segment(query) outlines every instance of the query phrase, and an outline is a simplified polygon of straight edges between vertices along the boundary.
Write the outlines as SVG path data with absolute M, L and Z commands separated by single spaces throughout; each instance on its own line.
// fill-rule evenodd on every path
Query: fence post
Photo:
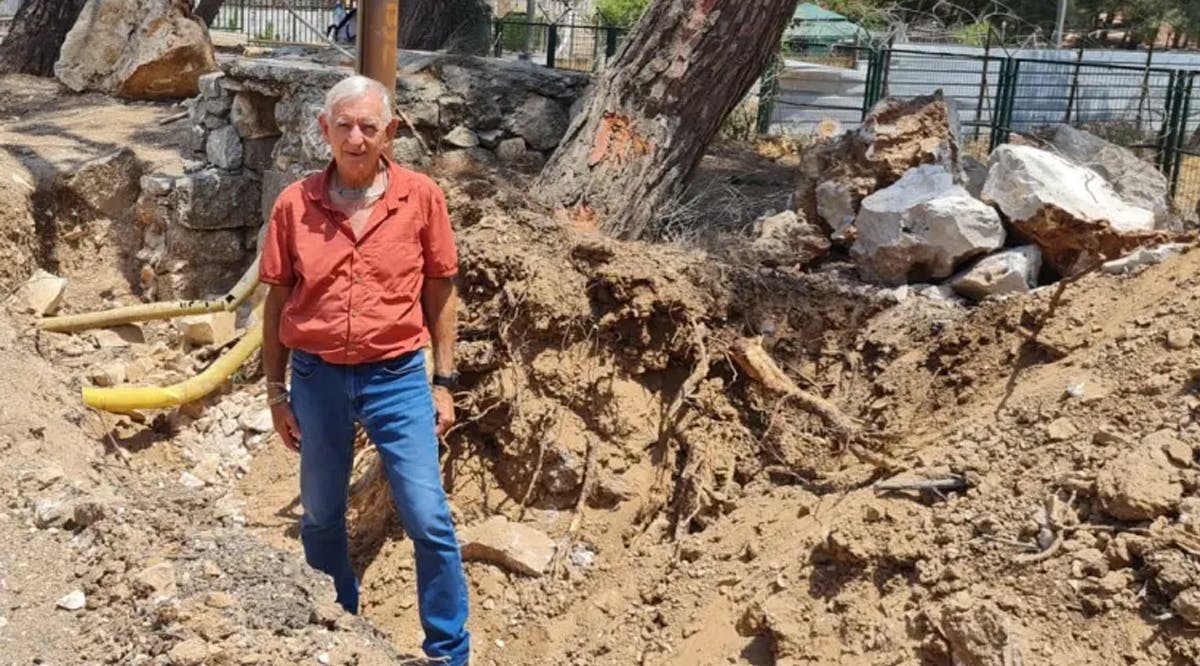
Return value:
M 1008 133 L 1015 93 L 1015 86 L 1019 62 L 1014 58 L 1008 57 L 1001 61 L 1001 69 L 998 85 L 996 106 L 992 114 L 991 133 L 989 143 L 989 152 L 993 151 L 1000 145 L 1008 141 Z
M 1082 39 L 1076 53 L 1076 59 L 1073 71 L 1072 80 L 1067 102 L 1067 106 L 1063 121 L 1064 124 L 1070 124 L 1071 114 L 1078 96 L 1079 80 L 1081 69 L 1081 63 L 1083 56 Z M 1078 111 L 1076 115 L 1078 119 Z
M 764 135 L 769 133 L 771 119 L 779 88 L 778 80 L 782 68 L 780 56 L 776 55 L 772 60 L 760 83 L 756 125 L 756 130 L 759 135 Z
M 1177 115 L 1178 93 L 1177 88 L 1181 87 L 1178 72 L 1172 71 L 1169 77 L 1168 85 L 1164 101 L 1165 107 L 1164 122 L 1157 136 L 1155 163 L 1162 174 L 1169 177 L 1172 168 L 1171 161 L 1170 147 L 1174 139 L 1175 129 L 1178 123 Z M 1136 129 L 1141 131 L 1140 122 Z
M 1188 121 L 1191 111 L 1191 101 L 1197 72 L 1188 72 L 1180 71 L 1182 103 L 1178 117 L 1178 124 L 1172 151 L 1174 156 L 1172 170 L 1168 177 L 1170 185 L 1170 196 L 1173 201 L 1178 195 L 1179 182 L 1182 174 L 1183 153 Z M 1182 83 L 1186 77 L 1186 86 Z
M 867 79 L 865 85 L 862 113 L 864 119 L 880 98 L 880 90 L 883 77 L 883 65 L 885 61 L 882 49 L 872 47 L 869 53 Z
M 548 27 L 547 52 L 546 57 L 546 66 L 549 68 L 554 68 L 556 64 L 555 61 L 555 53 L 557 49 L 558 37 L 557 28 L 557 24 L 550 24 Z
M 618 41 L 618 37 L 617 28 L 611 26 L 605 27 L 606 45 L 605 52 L 606 60 L 612 58 L 616 53 Z
M 504 20 L 494 20 L 493 57 L 498 58 L 502 57 L 503 51 Z

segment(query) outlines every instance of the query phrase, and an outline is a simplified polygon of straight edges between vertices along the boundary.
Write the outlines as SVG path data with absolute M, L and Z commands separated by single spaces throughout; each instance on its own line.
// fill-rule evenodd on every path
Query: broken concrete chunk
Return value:
M 511 523 L 505 516 L 493 516 L 485 521 L 462 530 L 460 536 L 463 560 L 484 561 L 521 574 L 539 576 L 543 574 L 554 555 L 556 548 L 555 541 L 537 529 L 518 523 Z
M 176 320 L 179 329 L 185 342 L 193 346 L 200 346 L 211 345 L 221 347 L 237 338 L 236 323 L 236 312 L 216 312 L 182 317 Z
M 949 277 L 962 262 L 1003 245 L 1005 234 L 1000 218 L 994 209 L 974 198 L 962 187 L 954 184 L 952 176 L 943 166 L 930 165 L 913 168 L 894 184 L 863 199 L 855 224 L 858 233 L 851 251 L 861 272 L 871 279 L 893 285 Z
M 18 295 L 25 304 L 28 311 L 41 316 L 51 315 L 57 312 L 61 305 L 68 284 L 68 280 L 39 269 L 19 288 Z
M 1164 228 L 1172 217 L 1168 180 L 1152 163 L 1140 158 L 1131 151 L 1085 131 L 1066 125 L 1061 125 L 1055 128 L 1051 143 L 1056 152 L 1080 165 L 1091 169 L 1104 178 L 1124 201 L 1134 206 L 1151 211 L 1159 228 Z
M 1046 262 L 1062 275 L 1072 275 L 1097 260 L 1115 259 L 1135 249 L 1154 236 L 1154 215 L 1148 210 L 1132 206 L 1122 201 L 1107 182 L 1092 170 L 1075 165 L 1052 153 L 1023 145 L 1004 145 L 992 153 L 989 176 L 982 193 L 983 200 L 998 206 L 1019 233 L 1031 239 L 1042 248 Z
M 969 268 L 953 277 L 950 283 L 955 292 L 978 302 L 988 297 L 1027 292 L 1036 287 L 1038 274 L 1041 267 L 1041 251 L 1037 246 L 1029 245 L 1006 250 L 985 257 Z
M 261 409 L 250 409 L 242 413 L 238 423 L 241 429 L 254 433 L 269 433 L 274 431 L 273 423 L 270 409 L 265 408 Z
M 1070 419 L 1064 417 L 1055 420 L 1048 424 L 1046 428 L 1046 433 L 1049 441 L 1054 442 L 1063 441 L 1069 439 L 1078 433 L 1078 429 Z

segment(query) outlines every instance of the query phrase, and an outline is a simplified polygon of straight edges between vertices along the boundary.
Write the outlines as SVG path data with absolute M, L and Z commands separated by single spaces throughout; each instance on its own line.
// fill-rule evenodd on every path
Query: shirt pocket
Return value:
M 383 297 L 404 295 L 411 297 L 410 293 L 416 289 L 416 278 L 422 273 L 423 263 L 423 254 L 420 242 L 417 237 L 398 236 L 379 239 L 367 254 L 367 258 L 374 281 L 384 289 Z

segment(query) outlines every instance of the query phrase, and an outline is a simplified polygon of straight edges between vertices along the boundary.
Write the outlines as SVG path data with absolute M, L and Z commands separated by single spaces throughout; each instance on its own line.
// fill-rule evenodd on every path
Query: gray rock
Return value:
M 963 185 L 973 197 L 980 198 L 988 175 L 988 165 L 969 155 L 962 157 L 963 177 Z
M 261 186 L 262 190 L 260 203 L 261 209 L 261 219 L 264 224 L 269 220 L 270 214 L 278 195 L 291 184 L 301 179 L 302 175 L 290 172 L 273 169 L 266 169 L 263 173 Z
M 33 502 L 34 522 L 36 527 L 43 529 L 63 526 L 70 516 L 69 508 L 65 501 L 58 499 L 51 499 L 43 498 Z
M 246 256 L 243 235 L 237 230 L 196 230 L 180 225 L 172 225 L 167 228 L 166 243 L 168 256 L 176 260 L 183 259 L 185 263 L 239 265 Z
M 516 110 L 514 114 L 506 119 L 506 129 L 523 138 L 532 149 L 539 150 L 549 150 L 556 147 L 567 129 L 569 122 L 568 114 L 557 101 L 538 95 L 530 95 Z
M 443 137 L 443 141 L 452 146 L 459 148 L 471 148 L 479 146 L 480 142 L 478 137 L 473 131 L 461 125 L 454 128 Z
M 167 197 L 169 226 L 177 225 L 196 230 L 229 229 L 249 227 L 257 227 L 259 223 L 260 183 L 249 175 L 242 173 L 232 173 L 210 168 L 187 175 L 176 180 L 173 190 Z
M 260 173 L 264 172 L 272 166 L 273 160 L 273 151 L 279 140 L 278 136 L 264 138 L 243 140 L 243 165 L 247 168 Z
M 215 130 L 209 133 L 206 144 L 206 157 L 210 163 L 222 169 L 233 170 L 241 167 L 244 155 L 241 137 L 237 129 L 232 124 Z
M 1149 210 L 1153 213 L 1158 228 L 1165 228 L 1173 217 L 1170 204 L 1169 184 L 1165 176 L 1151 163 L 1140 158 L 1131 151 L 1085 131 L 1061 124 L 1056 129 L 1050 142 L 1056 152 L 1080 165 L 1093 170 L 1105 179 L 1123 200 L 1133 206 Z
M 860 270 L 868 278 L 889 284 L 900 284 L 947 277 L 965 261 L 1003 245 L 1005 234 L 1001 221 L 995 210 L 974 198 L 962 187 L 954 184 L 952 175 L 941 166 L 929 165 L 910 170 L 896 183 L 865 198 L 856 219 L 857 236 L 851 251 Z
M 854 224 L 859 204 L 863 197 L 859 194 L 862 188 L 872 186 L 874 184 L 851 180 L 828 180 L 817 185 L 814 195 L 817 214 L 827 224 L 832 239 L 838 243 L 854 242 Z
M 127 147 L 81 163 L 64 181 L 65 187 L 74 195 L 101 214 L 111 219 L 120 219 L 132 209 L 140 194 L 140 180 L 143 174 L 143 168 L 133 151 Z
M 1041 268 L 1041 251 L 1037 246 L 1029 245 L 1010 249 L 985 257 L 966 270 L 952 278 L 950 284 L 957 293 L 976 301 L 992 296 L 1027 292 L 1036 287 L 1038 274 Z
M 527 152 L 525 139 L 518 137 L 514 137 L 509 139 L 501 140 L 495 150 L 495 154 L 500 161 L 506 163 L 514 163 L 523 159 Z
M 423 146 L 417 138 L 410 136 L 402 136 L 394 139 L 392 154 L 395 161 L 403 165 L 421 165 L 428 162 L 428 157 Z
M 1079 166 L 1049 152 L 1023 145 L 1003 145 L 992 153 L 989 176 L 982 193 L 983 200 L 996 205 L 1020 234 L 1030 239 L 1042 248 L 1045 261 L 1062 275 L 1071 275 L 1100 258 L 1117 258 L 1133 250 L 1153 235 L 1155 220 L 1151 211 L 1126 204 L 1105 180 L 1092 170 Z
M 225 78 L 224 72 L 218 71 L 198 76 L 198 84 L 200 95 L 206 98 L 213 99 L 222 98 L 225 94 L 222 84 Z
M 492 150 L 496 149 L 500 142 L 503 134 L 500 130 L 494 129 L 490 130 L 480 131 L 477 134 L 480 144 L 484 147 Z

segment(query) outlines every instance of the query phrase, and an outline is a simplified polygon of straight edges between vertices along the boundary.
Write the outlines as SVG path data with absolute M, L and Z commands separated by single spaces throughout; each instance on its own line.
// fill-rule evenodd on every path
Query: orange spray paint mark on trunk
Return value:
M 593 147 L 588 159 L 588 166 L 593 167 L 602 162 L 615 160 L 618 164 L 624 162 L 628 156 L 644 156 L 649 152 L 650 142 L 635 131 L 627 117 L 609 113 L 603 117 L 593 143 Z

